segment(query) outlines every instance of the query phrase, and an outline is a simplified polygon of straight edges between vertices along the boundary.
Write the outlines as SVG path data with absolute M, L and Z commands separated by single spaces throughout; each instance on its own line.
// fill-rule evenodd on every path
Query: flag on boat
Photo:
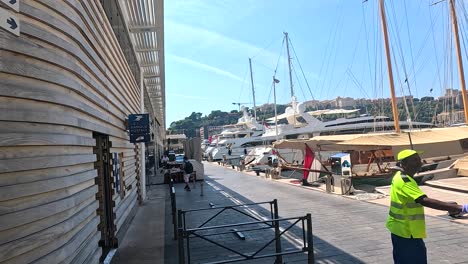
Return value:
M 306 151 L 304 159 L 304 169 L 308 169 L 303 171 L 303 179 L 307 180 L 309 174 L 309 170 L 311 167 L 314 160 L 314 153 L 311 149 L 307 144 L 305 144 L 306 148 Z

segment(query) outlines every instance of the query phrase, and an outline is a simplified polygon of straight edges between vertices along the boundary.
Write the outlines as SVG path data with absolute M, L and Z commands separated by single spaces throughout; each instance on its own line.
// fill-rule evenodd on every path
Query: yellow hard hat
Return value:
M 401 151 L 400 151 L 397 156 L 397 160 L 400 161 L 415 154 L 420 154 L 424 153 L 421 151 L 417 151 L 410 149 L 406 149 Z

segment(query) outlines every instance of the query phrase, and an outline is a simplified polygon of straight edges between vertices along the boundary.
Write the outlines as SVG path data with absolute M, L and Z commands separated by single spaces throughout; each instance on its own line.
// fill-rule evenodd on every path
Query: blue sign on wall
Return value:
M 150 142 L 150 138 L 149 133 L 150 133 L 149 118 L 149 114 L 132 114 L 130 115 L 129 116 L 129 122 L 130 142 L 133 143 Z

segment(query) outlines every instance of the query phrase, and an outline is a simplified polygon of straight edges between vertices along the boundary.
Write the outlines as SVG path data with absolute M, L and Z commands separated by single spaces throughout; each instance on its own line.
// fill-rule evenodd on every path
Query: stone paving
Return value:
M 119 243 L 119 247 L 111 262 L 113 264 L 164 264 L 165 242 L 165 228 L 168 226 L 165 223 L 166 219 L 170 217 L 165 214 L 165 209 L 168 199 L 167 185 L 155 185 L 150 186 L 147 193 L 148 197 L 144 204 L 139 208 L 130 226 L 125 235 L 124 239 Z
M 280 218 L 302 216 L 311 213 L 313 221 L 314 247 L 316 263 L 393 263 L 392 258 L 390 236 L 384 225 L 386 220 L 388 209 L 385 199 L 373 200 L 383 204 L 375 204 L 326 193 L 309 188 L 287 184 L 236 171 L 216 165 L 205 163 L 206 181 L 204 185 L 204 196 L 200 196 L 200 184 L 187 193 L 183 189 L 183 184 L 175 184 L 178 208 L 183 209 L 210 208 L 210 202 L 219 207 L 230 205 L 278 200 Z M 111 263 L 155 263 L 178 264 L 177 241 L 173 240 L 173 230 L 168 184 L 150 186 L 148 198 L 139 210 Z M 468 225 L 464 222 L 456 222 L 440 216 L 443 212 L 436 214 L 429 213 L 426 217 L 428 233 L 427 243 L 429 263 L 468 263 Z M 242 232 L 247 239 L 241 240 L 234 234 L 208 237 L 223 245 L 227 245 L 242 253 L 253 253 L 274 236 L 274 229 L 263 229 L 255 232 Z M 204 263 L 234 258 L 235 254 L 198 238 L 190 240 L 191 257 L 192 263 Z M 281 240 L 283 250 L 296 250 L 302 247 L 302 225 L 292 227 Z M 228 210 L 212 221 L 207 226 L 244 222 L 253 220 L 241 214 Z M 189 228 L 197 227 L 220 209 L 187 214 L 186 223 Z M 256 217 L 270 217 L 270 205 L 263 205 L 239 209 Z M 284 256 L 284 263 L 306 263 L 306 254 Z M 274 263 L 273 257 L 241 263 Z M 262 253 L 274 253 L 274 245 L 270 245 Z M 448 199 L 452 197 L 449 191 L 444 191 L 443 198 Z M 454 195 L 452 200 L 466 199 Z M 162 178 L 155 177 L 154 182 L 161 182 Z M 286 228 L 289 224 L 282 222 L 281 227 Z
M 238 203 L 247 203 L 268 201 L 278 199 L 280 217 L 304 216 L 307 212 L 312 214 L 313 224 L 315 258 L 317 263 L 393 263 L 392 258 L 390 236 L 384 225 L 386 220 L 388 210 L 386 206 L 360 201 L 289 185 L 246 174 L 216 165 L 205 163 L 206 180 L 204 187 L 204 196 L 200 196 L 200 185 L 190 192 L 183 192 L 183 185 L 176 185 L 178 207 L 183 209 L 208 208 L 210 203 L 220 206 L 232 205 Z M 456 223 L 446 219 L 427 216 L 428 239 L 426 239 L 429 263 L 468 263 L 468 225 Z M 232 234 L 212 238 L 224 245 L 229 245 L 241 251 L 252 252 L 263 242 L 273 236 L 273 230 L 268 229 L 253 234 L 246 232 L 246 240 L 241 240 Z M 234 254 L 213 245 L 195 239 L 190 241 L 192 263 L 203 263 L 208 261 L 223 260 L 233 256 Z M 293 228 L 289 235 L 281 240 L 283 249 L 293 249 L 301 246 L 302 229 L 298 226 Z M 230 213 L 223 214 L 209 225 L 225 224 L 233 222 L 243 222 L 247 220 L 243 215 Z M 213 214 L 208 211 L 204 211 L 195 216 L 187 217 L 187 227 L 195 227 Z M 166 246 L 171 252 L 166 252 L 166 263 L 175 263 L 176 245 L 166 238 Z M 305 263 L 306 258 L 304 254 L 285 256 L 285 263 Z M 269 205 L 266 206 L 254 206 L 251 210 L 257 215 L 269 216 Z M 274 259 L 264 259 L 244 263 L 273 263 Z M 272 252 L 275 248 L 270 246 L 266 252 Z M 166 226 L 166 234 L 172 229 Z M 287 227 L 284 222 L 281 227 Z

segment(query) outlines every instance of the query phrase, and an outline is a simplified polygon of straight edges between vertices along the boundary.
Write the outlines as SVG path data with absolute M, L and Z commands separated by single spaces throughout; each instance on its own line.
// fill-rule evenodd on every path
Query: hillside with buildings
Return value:
M 462 95 L 460 91 L 455 89 L 446 89 L 445 94 L 439 97 L 428 97 L 415 98 L 411 96 L 397 98 L 398 110 L 400 120 L 408 120 L 432 123 L 436 126 L 441 127 L 464 122 Z M 214 110 L 208 115 L 204 116 L 200 113 L 193 112 L 190 116 L 178 121 L 173 122 L 168 129 L 171 134 L 182 133 L 189 137 L 201 136 L 205 138 L 220 131 L 223 125 L 236 123 L 238 118 L 243 114 L 235 109 L 230 112 L 225 112 L 218 110 Z M 372 99 L 344 97 L 339 97 L 329 100 L 313 100 L 304 102 L 308 111 L 328 109 L 360 109 L 355 115 L 370 115 L 374 116 L 381 115 L 392 117 L 391 102 L 389 98 Z M 261 122 L 269 118 L 274 117 L 274 104 L 265 104 L 257 107 L 257 119 Z M 288 105 L 277 105 L 277 113 L 283 113 Z M 332 119 L 340 116 L 327 116 L 322 118 Z M 250 108 L 250 112 L 254 111 Z

